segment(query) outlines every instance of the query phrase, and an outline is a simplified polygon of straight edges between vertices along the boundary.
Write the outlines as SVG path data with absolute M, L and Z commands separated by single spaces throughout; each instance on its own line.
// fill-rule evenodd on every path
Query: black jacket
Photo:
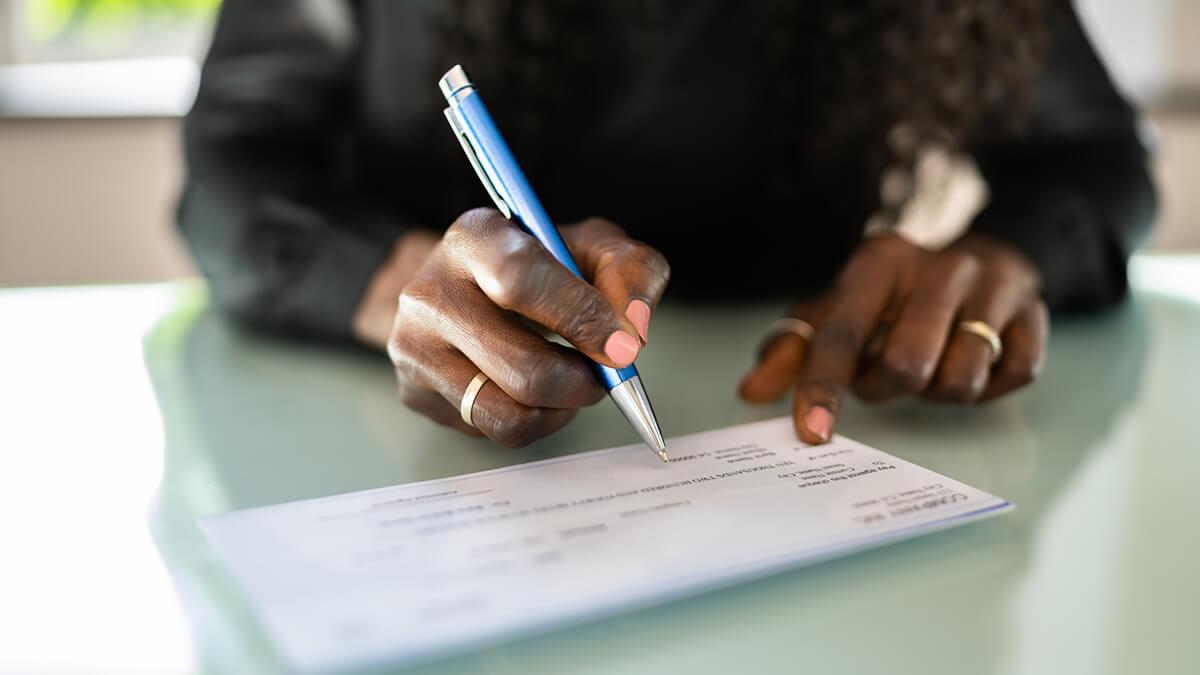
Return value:
M 225 0 L 202 76 L 198 97 L 184 124 L 188 177 L 179 212 L 179 225 L 219 304 L 254 325 L 300 334 L 348 338 L 352 314 L 369 278 L 399 234 L 410 227 L 442 229 L 465 209 L 489 202 L 461 156 L 449 167 L 444 158 L 460 151 L 442 118 L 436 76 L 456 59 L 436 64 L 427 17 L 431 1 Z M 672 266 L 675 295 L 764 297 L 812 290 L 827 282 L 855 246 L 878 193 L 878 174 L 848 180 L 836 170 L 803 169 L 786 192 L 763 190 L 775 167 L 762 132 L 772 115 L 757 94 L 765 76 L 745 45 L 755 38 L 737 27 L 754 5 L 695 1 L 638 63 L 612 57 L 595 66 L 611 70 L 605 106 L 552 168 L 528 171 L 548 210 L 559 223 L 596 215 L 612 219 L 665 253 Z M 1028 133 L 1021 140 L 970 149 L 991 189 L 991 201 L 972 226 L 1006 239 L 1025 251 L 1042 272 L 1045 298 L 1054 309 L 1095 307 L 1117 301 L 1126 294 L 1126 261 L 1147 232 L 1157 206 L 1134 110 L 1116 91 L 1072 12 L 1066 8 L 1056 26 L 1046 68 L 1037 85 Z M 481 80 L 478 84 L 503 130 L 521 106 Z M 831 185 L 817 174 L 840 176 Z

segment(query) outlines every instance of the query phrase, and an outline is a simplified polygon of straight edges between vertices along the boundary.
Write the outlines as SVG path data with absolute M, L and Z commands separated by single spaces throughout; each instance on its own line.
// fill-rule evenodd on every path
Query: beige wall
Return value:
M 1153 116 L 1161 137 L 1161 144 L 1156 159 L 1155 173 L 1162 200 L 1162 210 L 1159 224 L 1152 243 L 1155 248 L 1200 250 L 1200 111 L 1192 111 L 1189 115 L 1181 112 L 1162 112 Z
M 176 119 L 117 119 L 113 120 L 0 120 L 0 285 L 33 285 L 164 279 L 190 273 L 192 268 L 173 230 L 172 212 L 181 176 Z M 1200 115 L 1155 114 L 1163 140 L 1157 171 L 1164 195 L 1164 210 L 1153 244 L 1156 248 L 1200 248 Z
M 172 228 L 172 211 L 181 176 L 178 142 L 178 119 L 103 119 L 99 120 L 0 120 L 0 285 L 69 284 L 102 281 L 136 281 L 169 278 L 189 273 L 191 268 Z
M 1179 86 L 1194 89 L 1200 85 L 1200 41 L 1196 34 L 1200 26 L 1200 3 L 1195 0 L 1177 0 L 1173 6 L 1172 22 L 1174 26 L 1171 32 L 1172 38 L 1169 42 L 1169 50 L 1167 60 L 1171 68 L 1170 79 Z

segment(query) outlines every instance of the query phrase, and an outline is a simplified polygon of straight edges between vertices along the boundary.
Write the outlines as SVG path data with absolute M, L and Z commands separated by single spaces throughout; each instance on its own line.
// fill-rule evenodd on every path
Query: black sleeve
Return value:
M 344 153 L 353 90 L 350 70 L 358 56 L 358 34 L 350 4 L 328 0 L 226 0 L 221 10 L 209 55 L 203 67 L 197 100 L 184 121 L 184 142 L 188 176 L 178 211 L 178 224 L 201 270 L 209 278 L 215 303 L 251 325 L 301 335 L 350 338 L 353 313 L 371 275 L 385 257 L 403 226 L 357 191 L 339 155 Z
M 1035 87 L 1027 131 L 1018 140 L 975 148 L 974 155 L 990 187 L 991 201 L 971 228 L 1007 240 L 1025 252 L 1042 273 L 1042 293 L 1052 310 L 1093 309 L 1119 301 L 1127 292 L 1126 265 L 1131 254 L 1146 237 L 1156 213 L 1157 197 L 1147 169 L 1148 152 L 1140 137 L 1138 115 L 1114 87 L 1069 3 L 1062 2 L 1054 13 L 1047 63 Z

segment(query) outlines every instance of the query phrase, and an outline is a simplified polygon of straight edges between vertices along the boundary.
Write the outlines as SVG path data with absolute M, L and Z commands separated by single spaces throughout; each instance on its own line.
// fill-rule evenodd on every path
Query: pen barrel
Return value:
M 537 197 L 477 92 L 472 90 L 457 98 L 455 106 L 459 121 L 469 130 L 474 141 L 478 144 L 477 151 L 483 155 L 483 168 L 499 196 L 508 206 L 512 213 L 512 219 L 546 248 L 554 258 L 578 277 L 583 277 L 564 240 Z M 594 363 L 597 376 L 608 391 L 639 374 L 633 364 L 620 370 Z

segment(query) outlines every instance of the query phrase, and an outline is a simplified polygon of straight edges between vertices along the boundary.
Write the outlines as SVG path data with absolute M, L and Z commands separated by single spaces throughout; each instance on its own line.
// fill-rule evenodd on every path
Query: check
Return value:
M 982 518 L 1012 508 L 1007 501 L 840 436 L 828 445 L 809 447 L 796 440 L 790 419 L 777 419 L 673 439 L 668 466 L 639 445 L 584 453 L 456 477 L 240 511 L 203 518 L 200 523 L 247 594 L 269 636 L 295 669 L 320 670 L 415 660 L 667 600 Z

